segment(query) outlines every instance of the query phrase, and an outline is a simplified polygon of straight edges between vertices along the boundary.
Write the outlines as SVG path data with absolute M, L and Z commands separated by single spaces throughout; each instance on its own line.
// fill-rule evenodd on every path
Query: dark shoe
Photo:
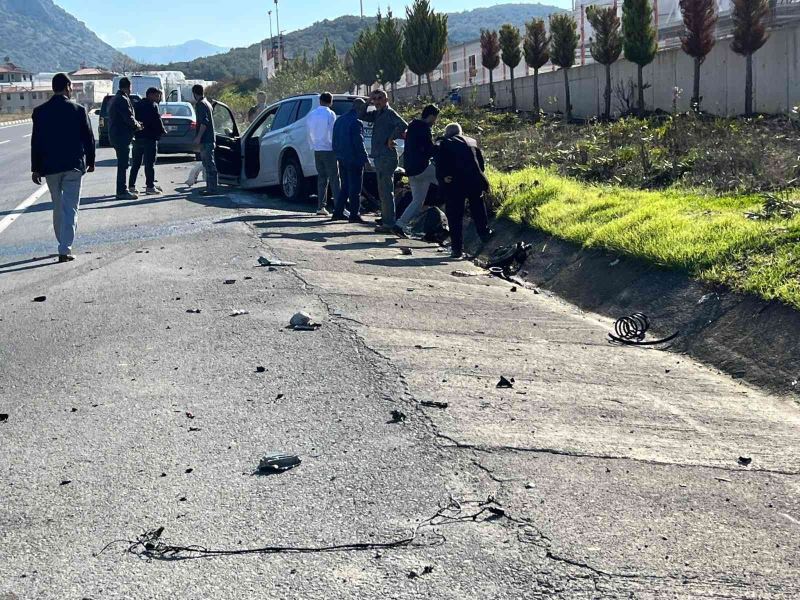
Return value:
M 59 255 L 58 262 L 60 263 L 64 263 L 74 261 L 76 257 L 73 255 Z
M 333 221 L 344 221 L 349 220 L 347 219 L 349 218 L 342 214 L 333 214 L 330 220 Z
M 398 225 L 395 225 L 392 229 L 392 233 L 403 239 L 407 239 L 408 237 L 403 228 Z
M 493 230 L 490 229 L 485 232 L 486 233 L 480 234 L 480 239 L 481 239 L 483 243 L 487 243 L 491 238 L 494 234 Z
M 117 200 L 138 200 L 138 196 L 139 195 L 128 192 L 124 192 L 126 193 L 117 194 L 116 197 Z
M 393 228 L 387 227 L 382 225 L 378 225 L 375 229 L 375 233 L 382 234 L 390 234 L 394 233 Z
M 454 260 L 460 260 L 464 259 L 464 255 L 463 252 L 451 251 L 450 258 Z
M 367 221 L 366 221 L 359 215 L 352 216 L 352 214 L 348 219 L 350 223 L 365 224 L 367 224 Z
M 160 187 L 156 186 L 152 186 L 154 187 L 147 187 L 145 191 L 145 195 L 159 195 L 163 193 L 163 191 Z

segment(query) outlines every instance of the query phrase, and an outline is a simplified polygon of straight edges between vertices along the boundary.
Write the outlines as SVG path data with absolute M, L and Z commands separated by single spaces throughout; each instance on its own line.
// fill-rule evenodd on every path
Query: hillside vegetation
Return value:
M 104 42 L 81 22 L 58 6 L 51 0 L 0 0 L 0 59 L 8 55 L 14 63 L 33 72 L 68 71 L 77 69 L 82 63 L 109 67 L 123 55 Z

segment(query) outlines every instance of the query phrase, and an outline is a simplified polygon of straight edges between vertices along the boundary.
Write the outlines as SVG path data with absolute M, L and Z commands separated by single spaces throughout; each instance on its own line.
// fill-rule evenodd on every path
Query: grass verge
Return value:
M 645 191 L 609 185 L 583 183 L 542 168 L 532 167 L 510 173 L 490 172 L 494 199 L 499 215 L 589 248 L 602 248 L 641 259 L 666 268 L 682 270 L 693 277 L 757 295 L 769 300 L 776 299 L 800 309 L 800 210 L 786 216 L 764 212 L 764 198 L 760 195 L 710 195 L 684 190 Z

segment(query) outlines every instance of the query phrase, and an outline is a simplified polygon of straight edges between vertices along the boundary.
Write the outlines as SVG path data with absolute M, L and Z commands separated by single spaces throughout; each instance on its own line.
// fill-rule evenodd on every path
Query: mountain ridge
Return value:
M 117 49 L 140 63 L 155 63 L 164 64 L 174 62 L 184 62 L 228 52 L 231 48 L 214 45 L 203 40 L 193 39 L 180 44 L 163 46 L 134 46 Z

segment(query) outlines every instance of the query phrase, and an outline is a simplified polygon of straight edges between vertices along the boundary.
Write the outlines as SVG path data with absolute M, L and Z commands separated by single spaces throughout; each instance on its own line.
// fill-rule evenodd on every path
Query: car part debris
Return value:
M 451 276 L 464 278 L 469 277 L 474 277 L 478 275 L 477 273 L 472 273 L 461 270 L 455 270 L 451 272 Z
M 37 302 L 42 303 L 40 302 L 45 302 L 47 298 L 46 296 L 38 296 L 33 299 L 33 302 Z
M 516 263 L 524 263 L 532 246 L 523 242 L 518 242 L 513 245 L 499 247 L 492 252 L 488 258 L 486 264 L 487 267 L 498 267 L 502 268 L 511 267 Z
M 413 254 L 412 248 L 408 247 L 401 247 L 400 250 L 402 255 L 404 255 L 409 256 Z
M 266 372 L 266 368 L 263 366 L 257 366 L 256 368 L 256 372 L 258 373 L 262 373 Z
M 4 413 L 0 414 L 0 422 L 4 422 L 8 420 L 9 419 L 9 415 L 7 413 Z
M 650 327 L 650 323 L 648 317 L 642 313 L 634 313 L 632 315 L 618 319 L 615 323 L 614 328 L 615 334 L 609 333 L 608 335 L 611 340 L 618 343 L 629 345 L 638 345 L 643 346 L 663 344 L 673 340 L 679 335 L 679 331 L 665 338 L 657 340 L 645 341 L 646 334 Z
M 301 459 L 296 455 L 280 453 L 271 453 L 264 456 L 260 461 L 258 469 L 261 472 L 269 472 L 273 473 L 286 471 L 301 464 Z
M 289 328 L 299 331 L 312 331 L 320 328 L 322 324 L 314 322 L 311 316 L 307 313 L 301 311 L 292 316 L 289 324 Z
M 187 309 L 187 311 L 186 312 L 190 314 L 200 314 L 202 309 L 196 308 L 193 309 Z
M 515 379 L 513 377 L 508 380 L 505 376 L 501 376 L 499 381 L 496 386 L 497 388 L 504 389 L 509 389 L 513 388 L 513 384 L 515 383 Z
M 421 573 L 419 573 L 414 570 L 410 571 L 407 575 L 407 578 L 411 579 L 415 579 L 423 575 L 429 574 L 433 572 L 434 566 L 426 565 L 423 569 Z
M 749 457 L 740 456 L 738 459 L 738 464 L 742 466 L 748 466 L 752 463 L 752 459 L 753 458 Z
M 504 273 L 504 269 L 501 267 L 490 267 L 489 270 L 490 274 L 494 276 L 501 277 L 502 277 Z
M 240 316 L 244 315 L 248 315 L 250 314 L 248 311 L 244 310 L 235 310 L 229 315 L 232 317 Z
M 258 260 L 259 265 L 265 267 L 280 267 L 278 266 L 287 267 L 296 266 L 295 262 L 284 261 L 279 259 L 271 258 L 261 255 Z
M 228 285 L 232 285 L 236 283 L 236 279 L 228 279 L 223 281 L 223 284 Z
M 401 423 L 405 421 L 407 417 L 402 411 L 394 410 L 390 413 L 392 418 L 390 422 L 393 423 Z
M 427 407 L 435 408 L 444 409 L 448 408 L 449 404 L 447 402 L 431 401 L 421 401 L 420 405 Z
M 71 483 L 71 480 L 62 480 L 60 484 L 58 484 L 62 486 L 67 485 Z

